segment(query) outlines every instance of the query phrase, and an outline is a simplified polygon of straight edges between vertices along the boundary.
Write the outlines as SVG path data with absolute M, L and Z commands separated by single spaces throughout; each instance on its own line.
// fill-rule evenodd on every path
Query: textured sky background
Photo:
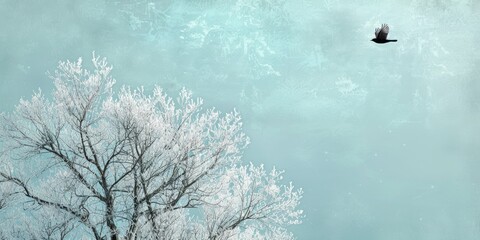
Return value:
M 291 181 L 305 192 L 302 204 L 306 217 L 303 224 L 291 228 L 298 239 L 393 240 L 417 239 L 421 240 L 480 239 L 480 0 L 350 0 L 193 0 L 129 1 L 97 0 L 68 1 L 62 0 L 36 1 L 0 0 L 0 111 L 11 111 L 21 97 L 28 98 L 39 88 L 48 93 L 52 91 L 54 85 L 45 72 L 54 70 L 59 60 L 83 58 L 87 64 L 93 50 L 114 65 L 113 75 L 117 81 L 117 90 L 122 84 L 150 89 L 157 83 L 173 96 L 183 87 L 193 90 L 195 96 L 204 98 L 207 107 L 213 106 L 225 112 L 237 109 L 243 116 L 245 130 L 252 142 L 244 154 L 244 160 L 285 170 L 285 182 Z M 371 42 L 375 28 L 383 23 L 390 24 L 389 38 L 398 39 L 397 43 L 378 45 Z

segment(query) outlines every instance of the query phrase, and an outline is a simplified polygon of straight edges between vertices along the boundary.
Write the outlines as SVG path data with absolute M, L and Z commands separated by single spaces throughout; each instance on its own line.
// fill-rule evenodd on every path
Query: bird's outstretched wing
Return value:
M 387 24 L 382 24 L 381 28 L 376 28 L 375 31 L 375 35 L 378 40 L 386 40 L 387 36 L 389 32 L 389 28 Z

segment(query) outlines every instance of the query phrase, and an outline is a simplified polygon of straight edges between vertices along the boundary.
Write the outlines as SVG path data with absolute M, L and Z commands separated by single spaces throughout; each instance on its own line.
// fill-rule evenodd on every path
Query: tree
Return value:
M 74 236 L 78 238 L 112 239 L 292 239 L 293 235 L 286 230 L 287 225 L 301 223 L 302 211 L 297 209 L 302 192 L 291 185 L 280 185 L 282 172 L 275 170 L 268 172 L 261 166 L 250 165 L 242 167 L 240 159 L 243 150 L 250 142 L 242 131 L 241 117 L 237 112 L 222 114 L 214 109 L 202 110 L 202 99 L 194 99 L 189 91 L 182 89 L 176 101 L 166 95 L 159 86 L 154 88 L 153 95 L 147 95 L 142 88 L 134 90 L 123 86 L 117 95 L 113 89 L 115 81 L 110 75 L 112 68 L 105 60 L 93 55 L 93 72 L 82 67 L 82 60 L 61 62 L 51 77 L 54 81 L 55 88 L 53 100 L 49 100 L 38 90 L 30 100 L 21 100 L 13 113 L 1 115 L 0 134 L 2 157 L 0 172 L 0 184 L 3 194 L 22 207 L 27 213 L 24 217 L 31 219 L 29 225 L 15 220 L 15 229 L 3 232 L 4 236 L 19 233 L 18 229 L 28 229 L 32 238 L 62 238 Z

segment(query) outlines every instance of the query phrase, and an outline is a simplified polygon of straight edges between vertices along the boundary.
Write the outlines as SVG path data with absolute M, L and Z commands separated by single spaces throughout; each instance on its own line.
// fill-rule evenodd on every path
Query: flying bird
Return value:
M 375 31 L 375 37 L 377 37 L 370 40 L 374 42 L 380 44 L 391 42 L 397 42 L 397 40 L 387 40 L 387 36 L 389 32 L 389 28 L 387 24 L 382 24 L 381 28 L 376 28 Z

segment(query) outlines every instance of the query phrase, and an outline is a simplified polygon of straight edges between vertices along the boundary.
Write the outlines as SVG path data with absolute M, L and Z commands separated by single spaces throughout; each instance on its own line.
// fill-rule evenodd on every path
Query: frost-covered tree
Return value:
M 82 67 L 82 60 L 60 62 L 57 70 L 51 75 L 55 85 L 53 100 L 48 99 L 38 90 L 30 100 L 21 100 L 13 113 L 1 114 L 0 135 L 2 150 L 0 172 L 2 195 L 12 202 L 11 210 L 24 212 L 23 217 L 9 221 L 12 227 L 3 229 L 3 236 L 50 239 L 74 238 L 117 239 L 293 239 L 286 227 L 291 224 L 299 224 L 303 212 L 297 209 L 303 191 L 280 183 L 282 172 L 275 170 L 268 172 L 261 166 L 243 166 L 239 159 L 249 141 L 242 131 L 241 118 L 237 112 L 222 114 L 214 109 L 202 110 L 202 99 L 193 99 L 191 93 L 183 88 L 176 99 L 167 97 L 160 87 L 155 88 L 152 95 L 147 95 L 142 88 L 134 90 L 124 86 L 118 93 L 113 92 L 114 80 L 110 75 L 112 67 L 105 61 L 94 55 L 92 59 L 94 70 L 89 71 Z

